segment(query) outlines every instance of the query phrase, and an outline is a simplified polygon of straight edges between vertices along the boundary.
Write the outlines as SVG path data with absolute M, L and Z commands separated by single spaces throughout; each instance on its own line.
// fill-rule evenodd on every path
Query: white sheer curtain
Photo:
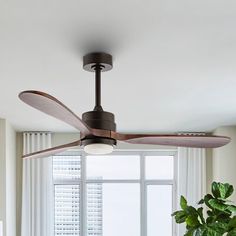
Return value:
M 178 179 L 177 177 L 178 192 L 177 197 L 178 195 L 177 203 L 179 207 L 180 196 L 183 195 L 188 201 L 189 205 L 197 206 L 198 201 L 205 195 L 206 191 L 206 149 L 190 148 L 178 148 Z M 178 236 L 183 236 L 186 230 L 184 225 L 179 225 L 177 230 L 178 232 Z
M 22 192 L 22 215 L 21 236 L 52 236 L 52 205 L 51 203 L 52 199 L 51 197 L 53 192 L 52 187 L 52 160 L 49 156 L 48 158 L 29 160 L 30 159 L 23 160 L 23 169 Z M 23 134 L 23 154 L 38 151 L 47 148 L 51 148 L 51 134 L 46 132 L 27 132 Z

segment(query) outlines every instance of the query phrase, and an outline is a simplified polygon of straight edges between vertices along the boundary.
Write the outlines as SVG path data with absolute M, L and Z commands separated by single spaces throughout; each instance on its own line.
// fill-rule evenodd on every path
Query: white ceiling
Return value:
M 93 74 L 82 70 L 82 57 L 86 52 L 104 50 L 114 55 L 114 69 L 103 76 L 103 103 L 104 109 L 115 113 L 118 130 L 138 132 L 175 131 L 210 131 L 219 126 L 236 124 L 236 0 L 178 0 L 94 0 L 1 0 L 0 7 L 0 117 L 7 119 L 18 130 L 29 130 L 76 131 L 65 124 L 39 112 L 21 102 L 16 95 L 23 90 L 32 89 L 40 90 L 52 94 L 62 101 L 71 109 L 80 115 L 84 112 L 93 108 L 94 102 L 94 83 Z

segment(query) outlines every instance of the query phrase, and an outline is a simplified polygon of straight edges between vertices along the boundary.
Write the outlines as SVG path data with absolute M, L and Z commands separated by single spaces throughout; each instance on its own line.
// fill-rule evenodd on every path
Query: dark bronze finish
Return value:
M 81 145 L 83 146 L 94 143 L 100 143 L 112 145 L 116 145 L 116 140 L 110 137 L 111 135 L 111 131 L 115 132 L 116 130 L 116 126 L 113 113 L 102 111 L 88 111 L 90 112 L 83 113 L 82 116 L 82 120 L 90 127 L 91 127 L 93 135 L 86 136 L 85 138 L 81 140 Z
M 114 116 L 112 113 L 104 111 L 90 111 L 82 114 L 82 118 L 83 122 L 93 129 L 99 129 L 103 130 L 116 131 L 115 117 Z
M 101 72 L 107 71 L 112 69 L 112 56 L 108 54 L 102 53 L 92 53 L 87 55 L 83 57 L 84 66 L 84 70 L 91 71 L 95 72 L 95 106 L 93 111 L 87 112 L 82 115 L 82 120 L 94 131 L 93 135 L 86 136 L 84 139 L 82 139 L 81 145 L 86 145 L 94 143 L 102 143 L 112 145 L 116 145 L 116 140 L 109 137 L 111 133 L 107 131 L 116 131 L 115 116 L 111 113 L 103 111 L 101 103 Z M 106 131 L 104 132 L 100 132 L 100 130 Z
M 103 109 L 101 105 L 101 73 L 102 67 L 100 65 L 96 65 L 95 68 L 95 104 L 94 111 L 103 111 Z
M 84 56 L 84 69 L 86 70 L 95 72 L 95 106 L 93 111 L 87 112 L 82 115 L 82 120 L 94 131 L 93 135 L 86 136 L 84 139 L 82 139 L 81 145 L 85 146 L 86 145 L 94 143 L 102 143 L 112 145 L 116 145 L 116 140 L 109 137 L 111 132 L 106 133 L 98 131 L 102 130 L 109 131 L 116 131 L 116 127 L 114 115 L 111 113 L 103 111 L 101 103 L 101 72 L 106 71 L 112 69 L 112 59 L 111 55 L 103 53 L 92 53 Z
M 96 53 L 92 53 L 88 54 L 83 57 L 83 68 L 88 71 L 93 72 L 95 72 L 95 104 L 94 111 L 103 111 L 103 109 L 101 103 L 101 72 L 108 71 L 112 69 L 112 57 L 110 54 L 98 52 Z
M 90 144 L 99 143 L 106 144 L 110 145 L 115 146 L 117 142 L 116 141 L 116 140 L 108 138 L 94 137 L 92 138 L 86 138 L 81 140 L 81 146 L 85 146 Z
M 95 67 L 96 65 L 100 65 L 102 68 L 101 70 L 102 72 L 111 70 L 113 66 L 112 61 L 112 56 L 109 54 L 100 52 L 96 52 L 94 53 L 90 53 L 84 56 L 83 59 L 83 68 L 87 71 L 93 72 L 95 71 Z

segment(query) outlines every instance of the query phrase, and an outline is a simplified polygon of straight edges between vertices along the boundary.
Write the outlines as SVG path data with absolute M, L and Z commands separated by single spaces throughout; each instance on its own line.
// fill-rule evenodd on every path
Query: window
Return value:
M 174 210 L 175 188 L 175 178 L 176 174 L 175 167 L 175 151 L 151 151 L 147 152 L 135 151 L 116 151 L 112 155 L 104 156 L 90 156 L 78 151 L 69 151 L 53 157 L 54 204 L 54 235 L 57 236 L 151 236 L 170 236 L 174 235 L 173 224 L 171 214 Z

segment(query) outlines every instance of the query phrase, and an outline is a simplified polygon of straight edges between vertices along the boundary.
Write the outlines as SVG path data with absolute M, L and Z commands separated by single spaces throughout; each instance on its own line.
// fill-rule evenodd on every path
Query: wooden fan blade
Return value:
M 79 130 L 82 134 L 82 136 L 86 136 L 90 134 L 91 134 L 91 129 L 76 115 L 68 108 L 62 103 L 54 97 L 50 95 L 43 92 L 31 90 L 27 90 L 29 91 L 24 91 L 19 94 L 19 97 L 22 101 L 38 110 L 39 110 L 64 122 L 74 127 Z
M 24 155 L 23 158 L 27 159 L 31 159 L 40 158 L 51 156 L 64 151 L 69 150 L 67 149 L 72 148 L 80 145 L 80 140 L 70 143 L 54 147 L 39 151 Z
M 200 135 L 196 134 L 191 134 L 169 135 L 165 135 L 133 134 L 122 134 L 116 133 L 114 132 L 112 136 L 114 138 L 118 140 L 123 141 L 134 144 L 144 144 L 161 145 L 174 146 L 185 147 L 206 148 L 215 148 L 223 146 L 229 143 L 231 139 L 229 137 L 221 136 Z

